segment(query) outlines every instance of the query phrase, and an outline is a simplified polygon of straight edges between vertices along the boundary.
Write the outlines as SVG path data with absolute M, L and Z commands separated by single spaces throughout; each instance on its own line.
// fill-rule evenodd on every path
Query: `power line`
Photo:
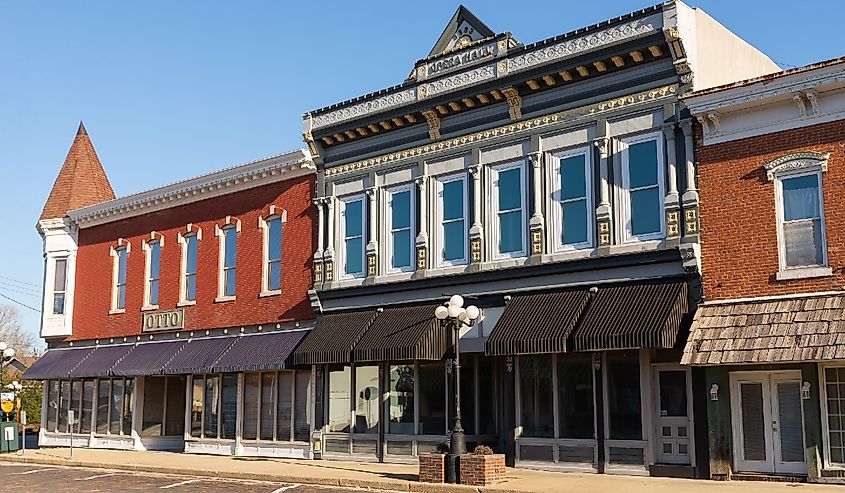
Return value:
M 34 298 L 41 298 L 41 293 L 37 294 L 35 293 L 18 290 L 11 287 L 5 286 L 1 284 L 0 285 L 0 289 L 1 289 L 8 292 L 13 292 L 19 294 L 20 294 Z
M 19 301 L 6 295 L 2 293 L 0 293 L 0 297 L 1 297 L 21 306 L 22 306 L 38 313 L 41 313 L 41 310 L 35 308 Z
M 13 278 L 5 276 L 0 276 L 0 279 L 3 279 L 17 283 L 36 287 L 36 288 L 40 288 L 42 284 L 39 284 L 23 281 Z
M 42 290 L 39 290 L 11 283 L 5 282 L 7 281 L 0 280 L 0 287 L 7 287 L 7 288 L 19 290 L 31 293 L 40 295 Z

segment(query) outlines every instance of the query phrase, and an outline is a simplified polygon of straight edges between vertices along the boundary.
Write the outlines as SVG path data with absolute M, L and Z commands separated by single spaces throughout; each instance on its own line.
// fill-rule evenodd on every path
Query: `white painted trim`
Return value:
M 217 296 L 214 302 L 230 301 L 236 299 L 236 295 L 225 295 L 225 281 L 224 268 L 226 252 L 225 243 L 226 231 L 233 228 L 236 232 L 236 246 L 235 269 L 236 280 L 235 285 L 235 291 L 237 294 L 237 272 L 238 268 L 237 253 L 237 238 L 241 230 L 241 221 L 230 216 L 226 216 L 223 228 L 215 224 L 214 233 L 218 240 L 218 285 Z
M 487 236 L 488 248 L 492 260 L 499 260 L 515 258 L 522 258 L 528 256 L 528 222 L 527 205 L 528 186 L 526 182 L 526 158 L 501 163 L 487 166 L 488 172 L 488 197 L 489 203 L 487 219 L 491 234 Z M 520 178 L 520 206 L 522 229 L 522 249 L 517 251 L 503 253 L 499 251 L 500 232 L 499 217 L 499 201 L 498 186 L 499 174 L 514 169 L 518 169 Z
M 845 363 L 841 362 L 829 362 L 827 363 L 818 363 L 819 385 L 818 394 L 820 402 L 822 429 L 823 457 L 823 468 L 841 469 L 845 469 L 845 462 L 841 463 L 835 463 L 831 461 L 829 426 L 828 418 L 827 385 L 825 370 L 829 368 L 841 368 L 845 367 Z
M 123 240 L 119 239 L 117 243 L 118 247 L 110 246 L 109 255 L 113 258 L 112 279 L 111 307 L 109 314 L 125 313 L 125 302 L 126 288 L 128 285 L 128 257 L 130 253 L 130 248 L 131 244 L 127 242 L 124 244 Z M 126 258 L 126 272 L 124 274 L 124 307 L 118 307 L 119 293 L 118 281 L 119 277 L 119 264 L 120 252 L 125 252 Z
M 316 169 L 308 150 L 301 149 L 229 168 L 150 190 L 126 196 L 68 212 L 70 219 L 82 228 L 98 225 L 198 201 L 315 173 Z
M 281 270 L 283 266 L 284 236 L 284 229 L 287 218 L 287 211 L 283 209 L 278 211 L 276 206 L 271 205 L 269 209 L 271 215 L 265 218 L 260 214 L 258 218 L 258 227 L 262 233 L 262 272 L 260 292 L 259 297 L 266 297 L 281 294 L 282 291 L 281 286 L 282 275 Z M 279 260 L 280 264 L 280 288 L 272 290 L 269 287 L 269 222 L 279 218 L 281 230 L 280 248 L 282 249 Z
M 551 183 L 553 188 L 550 192 L 546 194 L 547 200 L 546 207 L 549 212 L 550 223 L 548 229 L 548 234 L 550 242 L 550 253 L 556 253 L 581 252 L 593 248 L 595 243 L 594 230 L 595 217 L 593 163 L 592 156 L 593 152 L 591 146 L 587 145 L 552 153 L 548 156 L 546 170 L 549 174 L 547 183 Z M 575 244 L 564 244 L 562 240 L 563 221 L 561 195 L 562 186 L 560 173 L 561 163 L 565 159 L 581 155 L 585 156 L 585 181 L 587 217 L 587 241 Z M 542 193 L 542 190 L 535 190 L 535 193 Z
M 824 200 L 822 176 L 823 168 L 813 169 L 803 168 L 797 171 L 780 172 L 774 175 L 775 206 L 777 233 L 779 268 L 780 272 L 777 273 L 777 279 L 790 279 L 828 275 L 823 272 L 824 268 L 828 266 L 828 247 L 827 243 Z M 783 179 L 816 175 L 818 186 L 819 212 L 822 248 L 822 264 L 807 266 L 788 266 L 786 260 L 786 251 L 784 233 L 784 210 L 782 184 Z M 793 270 L 801 273 L 789 274 Z M 812 269 L 818 267 L 822 270 Z
M 188 240 L 191 236 L 196 237 L 197 245 L 197 256 L 199 255 L 199 242 L 202 238 L 202 229 L 195 226 L 189 222 L 186 228 L 186 232 L 183 236 L 181 232 L 177 234 L 177 242 L 181 245 L 180 250 L 180 265 L 179 288 L 179 301 L 176 306 L 190 306 L 196 304 L 196 299 L 192 300 L 187 300 L 186 294 L 187 284 L 186 286 L 187 271 L 187 254 Z M 198 280 L 196 271 L 195 274 L 195 285 Z M 198 271 L 198 259 L 197 257 L 197 269 Z
M 164 237 L 154 231 L 150 235 L 150 239 L 142 240 L 142 251 L 144 251 L 145 262 L 144 275 L 144 284 L 143 305 L 140 311 L 145 311 L 158 309 L 159 305 L 157 299 L 157 303 L 151 303 L 151 293 L 150 284 L 151 280 L 152 243 L 158 243 L 159 247 L 159 271 L 158 275 L 159 285 L 159 296 L 160 298 L 161 276 L 161 252 L 164 247 Z
M 469 229 L 468 184 L 467 174 L 465 170 L 459 172 L 447 175 L 443 175 L 434 177 L 434 185 L 433 190 L 434 200 L 431 201 L 433 208 L 434 223 L 432 230 L 432 245 L 431 249 L 432 263 L 433 268 L 440 268 L 458 266 L 464 265 L 468 263 L 469 250 L 468 233 Z M 465 229 L 464 240 L 464 255 L 461 259 L 451 260 L 444 260 L 442 256 L 444 245 L 443 218 L 443 212 L 442 197 L 444 184 L 461 180 L 463 185 L 463 217 Z
M 416 215 L 417 211 L 416 188 L 414 181 L 382 190 L 382 216 L 380 236 L 384 239 L 379 243 L 385 247 L 382 256 L 382 267 L 381 272 L 385 275 L 408 273 L 413 272 L 416 266 Z M 410 200 L 410 258 L 410 266 L 395 269 L 392 264 L 393 244 L 392 205 L 393 193 L 409 192 Z
M 652 240 L 662 240 L 665 236 L 666 227 L 663 200 L 666 194 L 665 179 L 666 170 L 665 157 L 665 145 L 662 131 L 658 131 L 617 139 L 618 147 L 615 154 L 621 157 L 622 181 L 621 222 L 623 230 L 622 235 L 624 243 L 635 242 L 640 242 Z M 657 154 L 657 174 L 658 196 L 661 200 L 658 208 L 660 216 L 660 230 L 654 233 L 634 235 L 631 230 L 631 204 L 629 186 L 630 181 L 628 147 L 631 145 L 646 142 L 656 140 Z
M 366 250 L 368 226 L 367 214 L 369 199 L 365 193 L 355 193 L 357 194 L 342 197 L 338 197 L 337 218 L 335 222 L 338 231 L 337 238 L 338 243 L 337 247 L 338 257 L 335 264 L 340 268 L 335 270 L 335 277 L 339 280 L 357 279 L 366 277 L 367 271 Z M 345 216 L 347 204 L 357 201 L 361 201 L 361 264 L 362 268 L 360 273 L 356 273 L 350 274 L 346 273 L 346 232 Z

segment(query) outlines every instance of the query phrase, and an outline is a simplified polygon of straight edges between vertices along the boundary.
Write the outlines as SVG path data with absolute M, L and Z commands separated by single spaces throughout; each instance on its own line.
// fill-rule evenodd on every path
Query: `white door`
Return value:
M 673 367 L 665 368 L 655 367 L 656 411 L 656 454 L 659 463 L 690 465 L 691 461 L 692 446 L 691 439 L 692 434 L 691 407 L 688 390 L 690 385 L 689 372 L 684 368 Z
M 807 470 L 804 454 L 802 401 L 800 394 L 801 376 L 799 371 L 778 371 L 774 372 L 731 372 L 731 395 L 735 426 L 733 427 L 735 464 L 737 471 L 805 474 Z

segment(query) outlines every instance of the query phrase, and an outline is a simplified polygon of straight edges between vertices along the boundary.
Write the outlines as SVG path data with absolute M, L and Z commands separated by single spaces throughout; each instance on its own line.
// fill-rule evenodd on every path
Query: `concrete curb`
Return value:
M 46 457 L 4 455 L 0 457 L 0 462 L 26 463 L 31 464 L 116 470 L 122 471 L 185 475 L 199 477 L 208 477 L 226 479 L 262 481 L 340 487 L 357 488 L 373 490 L 424 493 L 477 493 L 494 491 L 498 493 L 522 493 L 514 490 L 435 483 L 426 483 L 398 480 L 370 480 L 316 477 L 312 476 L 307 478 L 277 474 L 207 470 L 193 470 L 189 472 L 171 467 L 130 464 L 107 464 Z

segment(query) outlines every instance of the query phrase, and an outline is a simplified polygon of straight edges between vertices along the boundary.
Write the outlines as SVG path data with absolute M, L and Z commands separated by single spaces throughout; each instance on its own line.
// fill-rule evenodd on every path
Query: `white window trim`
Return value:
M 131 249 L 131 243 L 124 241 L 126 240 L 119 239 L 116 246 L 110 247 L 109 254 L 112 258 L 113 267 L 112 270 L 112 280 L 111 307 L 108 314 L 120 314 L 125 313 L 125 305 L 126 287 L 128 287 L 128 264 L 128 259 Z M 127 260 L 127 270 L 124 285 L 124 307 L 118 309 L 118 297 L 119 255 L 121 251 L 125 251 Z
M 594 185 L 592 152 L 590 145 L 576 148 L 554 152 L 550 154 L 549 170 L 554 191 L 550 194 L 551 204 L 551 226 L 550 231 L 553 236 L 553 249 L 555 253 L 568 252 L 593 248 L 595 244 L 595 224 Z M 581 155 L 585 156 L 585 168 L 587 220 L 587 241 L 575 244 L 564 244 L 562 240 L 563 223 L 562 212 L 562 203 L 560 199 L 560 193 L 562 186 L 560 172 L 561 162 L 565 159 Z
M 51 258 L 52 266 L 52 278 L 51 282 L 52 286 L 50 300 L 50 304 L 51 308 L 49 312 L 50 316 L 58 317 L 63 316 L 67 313 L 68 279 L 68 274 L 70 267 L 70 261 L 69 256 L 60 256 Z M 63 290 L 57 290 L 55 284 L 58 271 L 57 266 L 60 260 L 65 263 L 64 282 Z M 62 294 L 64 298 L 61 313 L 55 313 L 55 300 L 57 294 Z
M 492 254 L 492 260 L 498 260 L 528 257 L 528 225 L 527 204 L 526 163 L 524 159 L 498 164 L 489 166 L 489 195 L 492 205 L 489 216 L 490 230 L 490 246 L 489 250 Z M 517 168 L 520 172 L 521 197 L 520 205 L 522 228 L 522 250 L 504 253 L 499 252 L 500 233 L 499 218 L 499 198 L 497 181 L 499 173 L 509 171 Z
M 225 250 L 225 231 L 232 228 L 236 229 L 236 235 L 239 235 L 241 228 L 241 221 L 227 216 L 223 226 L 215 225 L 215 235 L 218 239 L 218 285 L 217 296 L 214 302 L 224 302 L 236 300 L 236 295 L 229 296 L 225 295 L 225 277 L 224 272 Z M 236 261 L 236 273 L 237 271 L 237 259 Z
M 179 295 L 178 307 L 191 306 L 196 304 L 196 299 L 192 300 L 186 300 L 187 257 L 188 241 L 190 237 L 196 237 L 197 245 L 197 255 L 199 255 L 199 242 L 202 238 L 202 230 L 189 224 L 186 234 L 178 233 L 177 240 L 181 247 Z M 199 263 L 197 258 L 197 271 Z
M 435 223 L 432 229 L 433 234 L 432 243 L 432 250 L 435 267 L 445 267 L 466 265 L 468 262 L 468 251 L 469 247 L 468 236 L 469 211 L 468 202 L 468 181 L 466 171 L 464 170 L 456 174 L 445 175 L 435 177 L 434 196 L 433 205 L 434 209 Z M 449 260 L 442 259 L 442 251 L 444 247 L 443 216 L 443 208 L 440 196 L 443 192 L 444 184 L 458 180 L 462 180 L 463 184 L 463 215 L 465 228 L 464 241 L 464 255 L 461 259 Z
M 265 218 L 260 215 L 258 219 L 258 226 L 262 233 L 262 276 L 260 297 L 280 295 L 282 291 L 281 286 L 281 267 L 283 264 L 284 240 L 284 229 L 287 218 L 287 214 L 285 210 L 276 211 L 276 206 L 271 205 L 269 211 L 271 215 Z M 280 288 L 273 290 L 269 289 L 269 223 L 279 218 L 281 225 L 281 241 L 282 255 L 279 260 L 280 262 Z
M 624 226 L 624 239 L 625 243 L 654 240 L 660 240 L 665 238 L 666 232 L 665 216 L 662 200 L 666 195 L 665 184 L 666 165 L 665 160 L 665 148 L 662 132 L 653 132 L 625 138 L 618 139 L 619 148 L 618 153 L 621 157 L 623 191 L 622 196 L 622 215 Z M 657 144 L 658 190 L 658 196 L 661 200 L 660 207 L 660 228 L 658 232 L 639 235 L 633 235 L 631 227 L 631 204 L 629 187 L 630 179 L 628 163 L 628 146 L 646 141 L 656 140 Z
M 364 194 L 357 194 L 338 198 L 337 217 L 336 222 L 338 230 L 337 239 L 338 265 L 340 269 L 336 270 L 336 275 L 338 279 L 357 279 L 364 278 L 367 272 L 366 251 L 366 234 L 368 230 L 367 215 L 368 197 Z M 362 204 L 361 211 L 361 236 L 362 240 L 361 257 L 362 272 L 351 274 L 346 273 L 346 222 L 344 216 L 347 204 L 360 200 Z
M 819 166 L 800 169 L 795 171 L 788 171 L 777 173 L 772 177 L 775 185 L 775 204 L 777 231 L 779 271 L 776 275 L 777 280 L 797 279 L 813 277 L 819 277 L 832 275 L 832 270 L 828 265 L 828 253 L 823 189 L 822 188 L 822 174 L 825 169 Z M 818 190 L 822 248 L 822 263 L 817 265 L 799 266 L 788 266 L 786 262 L 786 251 L 784 233 L 784 213 L 782 181 L 786 179 L 815 175 L 818 183 Z
M 385 246 L 383 268 L 382 272 L 388 274 L 395 274 L 413 272 L 415 268 L 416 210 L 416 186 L 412 183 L 392 187 L 384 190 L 384 200 L 382 228 L 381 235 L 384 240 L 380 243 Z M 411 262 L 409 266 L 400 268 L 395 268 L 392 264 L 393 242 L 392 205 L 392 194 L 397 193 L 406 192 L 410 192 L 410 224 L 409 226 L 411 234 L 410 257 Z
M 825 372 L 826 368 L 845 368 L 845 363 L 841 362 L 832 362 L 830 363 L 819 363 L 819 385 L 818 394 L 820 402 L 820 406 L 822 426 L 822 437 L 824 457 L 823 468 L 828 469 L 845 469 L 845 462 L 841 463 L 831 461 L 828 414 L 827 389 L 827 382 Z M 813 391 L 811 387 L 811 396 Z
M 141 311 L 155 310 L 159 308 L 159 303 L 154 304 L 150 303 L 151 293 L 150 287 L 151 275 L 151 266 L 152 244 L 159 243 L 159 271 L 158 275 L 159 285 L 159 297 L 160 299 L 161 281 L 161 253 L 164 247 L 164 237 L 153 232 L 151 232 L 150 239 L 142 241 L 142 249 L 145 253 L 144 296 L 144 302 Z

